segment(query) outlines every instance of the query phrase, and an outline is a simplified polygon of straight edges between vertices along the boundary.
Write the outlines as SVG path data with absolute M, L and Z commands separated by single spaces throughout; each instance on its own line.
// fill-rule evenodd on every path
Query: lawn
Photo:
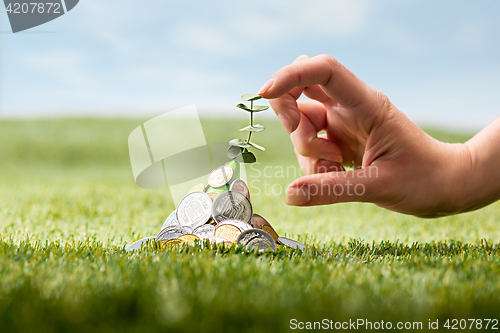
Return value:
M 250 186 L 254 211 L 267 219 L 279 233 L 308 244 L 305 253 L 280 248 L 276 253 L 259 255 L 221 248 L 201 251 L 187 247 L 164 252 L 147 251 L 126 253 L 123 246 L 143 237 L 155 235 L 174 206 L 167 190 L 146 190 L 135 186 L 127 148 L 127 135 L 144 121 L 135 119 L 42 119 L 28 121 L 0 120 L 0 332 L 156 332 L 177 331 L 274 332 L 289 331 L 292 319 L 302 322 L 329 320 L 341 322 L 361 320 L 390 322 L 395 328 L 398 322 L 422 323 L 424 329 L 437 320 L 441 330 L 448 319 L 500 319 L 500 202 L 474 212 L 450 217 L 426 220 L 390 212 L 369 204 L 341 204 L 328 207 L 300 208 L 285 206 L 282 193 L 265 193 L 263 179 Z M 281 189 L 294 178 L 294 172 L 277 176 L 280 169 L 296 170 L 296 163 L 288 136 L 276 121 L 266 120 L 267 130 L 254 138 L 268 149 L 256 155 L 259 163 L 254 170 L 268 170 L 270 188 Z M 246 120 L 203 119 L 202 123 L 208 142 L 226 141 L 236 136 L 226 129 L 236 129 L 246 125 Z M 462 142 L 474 135 L 429 130 L 430 134 L 443 141 Z

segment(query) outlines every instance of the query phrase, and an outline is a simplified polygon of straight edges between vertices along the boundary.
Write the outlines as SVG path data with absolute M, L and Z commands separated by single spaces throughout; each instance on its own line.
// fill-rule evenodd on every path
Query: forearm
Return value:
M 500 199 L 500 116 L 465 144 L 471 155 L 471 175 L 467 193 L 464 193 L 466 197 L 462 211 L 468 211 L 480 208 Z

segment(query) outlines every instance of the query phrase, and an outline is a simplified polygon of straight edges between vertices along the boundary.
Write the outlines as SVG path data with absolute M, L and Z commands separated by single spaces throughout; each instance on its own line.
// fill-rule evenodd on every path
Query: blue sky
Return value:
M 290 63 L 301 54 L 315 55 L 323 53 L 332 55 L 366 82 L 385 93 L 397 107 L 418 123 L 452 127 L 476 129 L 484 126 L 500 115 L 498 100 L 500 89 L 500 2 L 494 0 L 390 1 L 324 0 L 302 1 L 186 1 L 148 0 L 144 1 L 82 0 L 72 11 L 53 21 L 23 33 L 11 34 L 5 11 L 0 12 L 0 116 L 39 116 L 54 115 L 151 116 L 179 107 L 195 104 L 202 114 L 235 115 L 240 112 L 232 106 L 238 103 L 240 94 L 256 91 L 279 68 Z

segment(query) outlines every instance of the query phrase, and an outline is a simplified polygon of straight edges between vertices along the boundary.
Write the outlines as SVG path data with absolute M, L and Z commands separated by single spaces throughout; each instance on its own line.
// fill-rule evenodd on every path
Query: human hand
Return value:
M 433 139 L 412 122 L 390 102 L 386 96 L 366 84 L 332 57 L 325 55 L 311 57 L 301 56 L 293 63 L 278 70 L 260 90 L 259 95 L 269 99 L 272 107 L 290 135 L 300 166 L 307 175 L 292 182 L 287 189 L 285 200 L 288 205 L 307 206 L 356 201 L 361 202 L 372 202 L 382 207 L 399 212 L 424 217 L 435 217 L 460 212 L 466 204 L 464 194 L 470 186 L 472 158 L 470 150 L 463 144 L 448 144 Z M 346 171 L 339 165 L 354 167 L 354 170 Z M 297 100 L 303 94 L 311 100 Z M 324 130 L 326 135 L 317 135 Z

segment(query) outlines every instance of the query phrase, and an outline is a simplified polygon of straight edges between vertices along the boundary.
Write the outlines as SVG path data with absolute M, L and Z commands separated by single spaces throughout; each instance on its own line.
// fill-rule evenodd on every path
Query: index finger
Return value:
M 339 103 L 342 107 L 353 108 L 366 101 L 370 102 L 374 98 L 373 89 L 356 76 L 331 56 L 325 55 L 320 55 L 315 57 L 295 62 L 278 70 L 271 78 L 261 89 L 258 94 L 265 98 L 270 99 L 278 98 L 286 93 L 296 87 L 304 87 L 316 85 L 321 85 L 327 96 Z

